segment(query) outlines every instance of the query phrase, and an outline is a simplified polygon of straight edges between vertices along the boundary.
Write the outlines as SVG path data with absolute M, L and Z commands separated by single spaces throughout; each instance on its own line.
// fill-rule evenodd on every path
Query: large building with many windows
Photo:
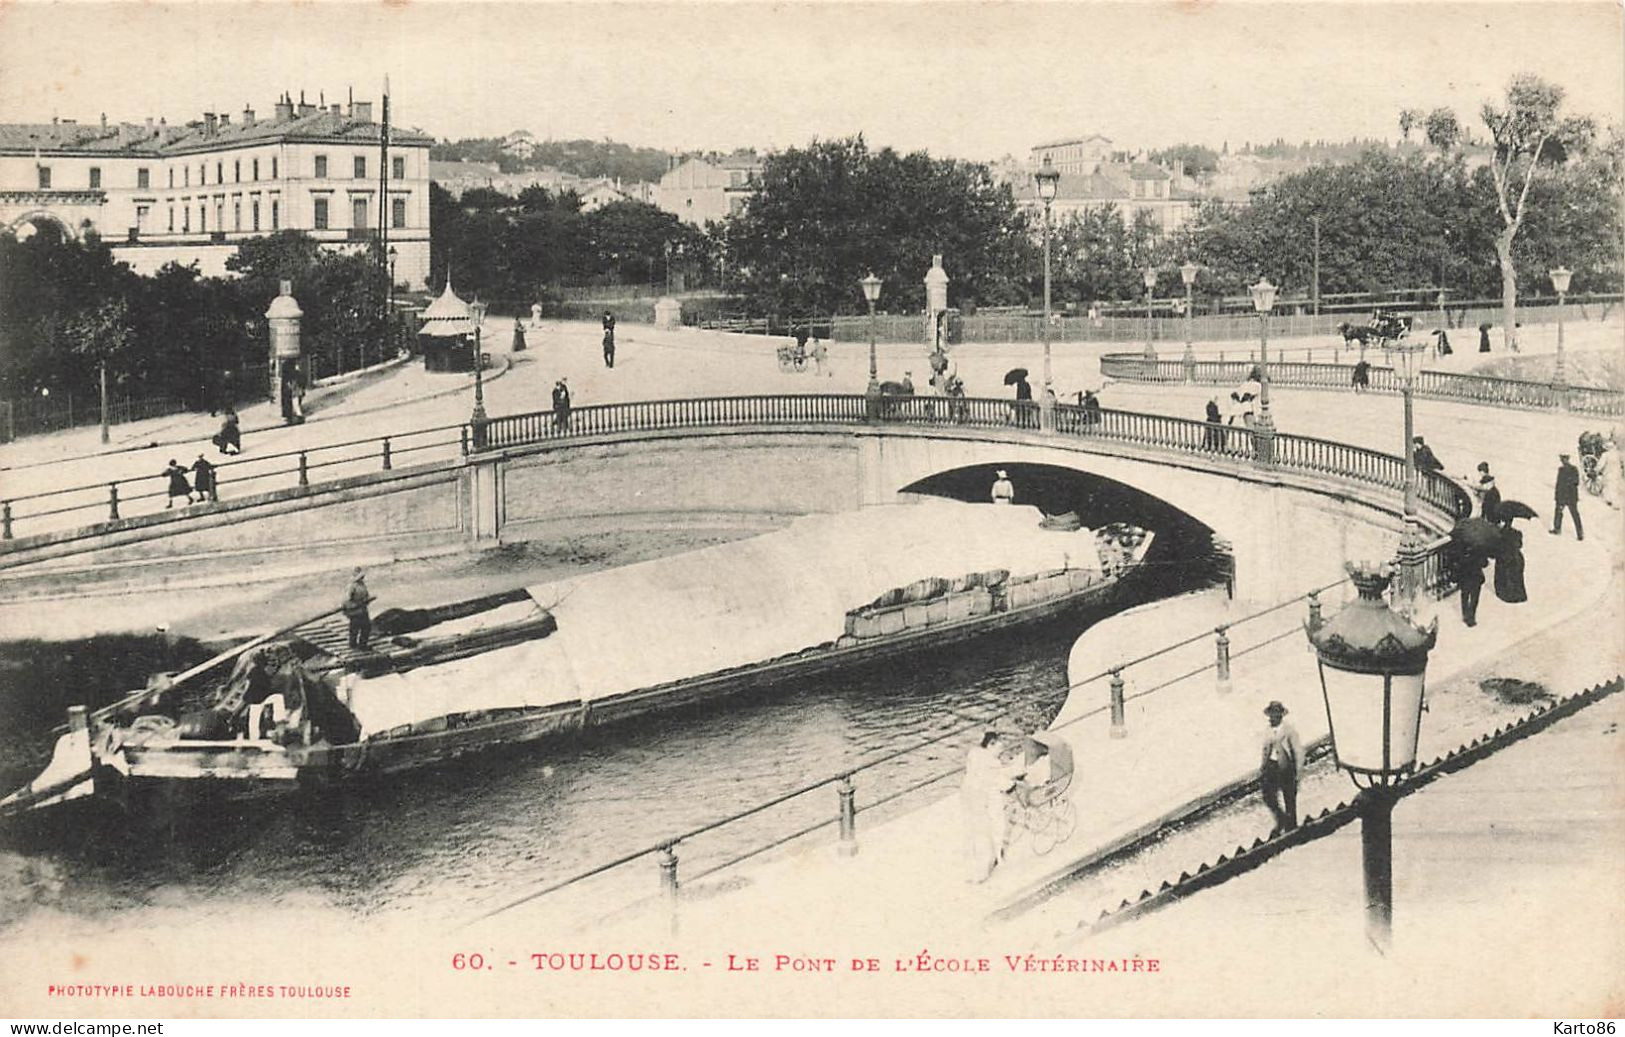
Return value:
M 49 124 L 0 124 L 0 231 L 28 234 L 30 226 L 48 222 L 75 239 L 94 232 L 138 272 L 151 273 L 170 262 L 196 263 L 205 275 L 221 275 L 241 240 L 282 230 L 302 230 L 333 249 L 360 249 L 378 237 L 385 224 L 397 282 L 423 287 L 429 274 L 429 135 L 391 125 L 386 164 L 381 116 L 368 101 L 321 106 L 283 96 L 267 119 L 246 108 L 238 119 L 213 111 L 180 126 L 149 119 L 143 124 L 55 120 Z

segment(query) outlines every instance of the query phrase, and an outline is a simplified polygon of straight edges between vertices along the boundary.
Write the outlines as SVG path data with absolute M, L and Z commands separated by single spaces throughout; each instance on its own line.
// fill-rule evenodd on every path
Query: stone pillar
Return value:
M 301 332 L 302 310 L 291 293 L 291 280 L 281 280 L 279 294 L 271 303 L 266 312 L 269 329 L 269 356 L 270 396 L 279 413 L 285 413 L 286 402 L 283 398 L 287 371 L 296 370 L 302 382 L 309 377 L 303 362 Z
M 663 330 L 674 330 L 682 327 L 682 308 L 679 300 L 668 296 L 658 300 L 654 305 L 655 318 L 654 322 L 656 327 Z
M 925 323 L 925 342 L 934 349 L 937 345 L 936 331 L 939 315 L 948 309 L 948 286 L 950 279 L 942 265 L 942 254 L 935 254 L 933 258 L 933 264 L 924 277 L 926 296 Z

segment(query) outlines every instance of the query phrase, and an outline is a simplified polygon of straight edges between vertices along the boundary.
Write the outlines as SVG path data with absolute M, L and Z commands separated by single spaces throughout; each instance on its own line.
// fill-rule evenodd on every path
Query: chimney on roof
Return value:
M 290 97 L 286 94 L 279 98 L 274 106 L 275 119 L 278 123 L 293 119 L 294 107 Z
M 230 125 L 229 120 L 229 113 L 221 113 L 219 117 L 219 127 L 224 128 Z
M 331 114 L 336 117 L 342 117 L 342 112 L 343 106 L 337 102 L 328 107 Z
M 242 123 L 245 128 L 254 126 L 256 121 L 255 117 L 255 113 L 253 109 L 246 106 L 242 113 Z
M 302 90 L 298 104 L 298 116 L 302 118 L 312 115 L 316 110 L 316 106 L 309 103 L 306 100 L 304 91 Z
M 107 128 L 107 120 L 106 113 L 102 112 L 100 115 L 100 123 L 101 129 L 105 132 Z
M 351 114 L 353 119 L 360 122 L 367 123 L 372 122 L 372 102 L 352 102 L 351 109 Z
M 216 134 L 217 117 L 215 113 L 211 112 L 204 112 L 203 117 L 204 135 L 207 137 L 212 137 Z
M 121 148 L 126 147 L 129 143 L 129 126 L 121 121 L 116 127 L 117 146 Z

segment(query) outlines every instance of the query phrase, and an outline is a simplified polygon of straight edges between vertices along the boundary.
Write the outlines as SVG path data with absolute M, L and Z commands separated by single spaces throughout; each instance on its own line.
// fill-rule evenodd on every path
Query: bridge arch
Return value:
M 65 222 L 56 213 L 41 209 L 26 212 L 9 221 L 5 228 L 5 232 L 24 240 L 30 235 L 22 233 L 25 227 L 49 227 L 59 234 L 63 241 L 77 240 L 78 236 L 74 229 Z

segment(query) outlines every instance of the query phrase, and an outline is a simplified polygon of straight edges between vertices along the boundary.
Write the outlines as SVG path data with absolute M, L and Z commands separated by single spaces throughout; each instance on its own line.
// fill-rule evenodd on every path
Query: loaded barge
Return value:
M 807 517 L 761 537 L 576 578 L 426 609 L 383 611 L 375 619 L 372 643 L 365 650 L 348 646 L 345 620 L 334 611 L 254 640 L 176 676 L 161 676 L 105 708 L 72 707 L 49 764 L 37 778 L 0 801 L 0 817 L 91 797 L 118 798 L 151 782 L 253 795 L 420 767 L 489 748 L 556 737 L 777 682 L 912 653 L 1109 603 L 1142 566 L 1155 534 L 1123 523 L 1092 530 L 1021 507 L 932 502 L 867 508 L 847 515 Z

